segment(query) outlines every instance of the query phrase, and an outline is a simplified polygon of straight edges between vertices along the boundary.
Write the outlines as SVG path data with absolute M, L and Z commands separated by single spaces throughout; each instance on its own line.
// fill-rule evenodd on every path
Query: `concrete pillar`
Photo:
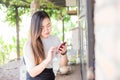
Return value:
M 96 64 L 95 62 L 96 72 L 95 70 L 96 75 L 95 76 L 96 80 L 120 80 L 120 0 L 96 0 L 95 3 L 94 19 L 95 25 L 94 23 L 95 27 L 95 50 Z

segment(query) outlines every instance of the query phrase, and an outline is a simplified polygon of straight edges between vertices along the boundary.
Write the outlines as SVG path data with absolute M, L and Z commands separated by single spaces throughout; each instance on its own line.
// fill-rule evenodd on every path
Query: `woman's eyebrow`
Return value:
M 45 24 L 47 25 L 51 25 L 50 21 L 49 23 Z M 41 26 L 44 27 L 44 25 Z
M 50 21 L 47 25 L 51 25 Z

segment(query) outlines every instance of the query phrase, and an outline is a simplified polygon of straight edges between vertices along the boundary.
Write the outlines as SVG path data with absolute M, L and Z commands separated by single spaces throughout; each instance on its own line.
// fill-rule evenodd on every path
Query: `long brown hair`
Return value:
M 40 36 L 42 29 L 42 22 L 44 18 L 49 18 L 50 20 L 50 18 L 46 12 L 44 11 L 39 11 L 35 12 L 32 16 L 31 23 L 30 33 L 31 39 L 31 45 L 34 57 L 35 61 L 36 66 L 37 65 L 45 59 L 45 53 L 42 41 L 40 37 Z

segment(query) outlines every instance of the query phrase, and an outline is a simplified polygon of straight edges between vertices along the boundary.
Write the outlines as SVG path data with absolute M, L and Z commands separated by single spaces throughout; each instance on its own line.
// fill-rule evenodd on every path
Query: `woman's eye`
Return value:
M 51 27 L 51 25 L 46 26 L 49 27 Z

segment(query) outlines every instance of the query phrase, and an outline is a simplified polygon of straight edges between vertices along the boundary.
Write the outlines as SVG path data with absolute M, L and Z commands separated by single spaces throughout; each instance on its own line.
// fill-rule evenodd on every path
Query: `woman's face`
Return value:
M 51 22 L 49 18 L 45 18 L 44 20 L 43 18 L 42 26 L 41 37 L 43 38 L 47 38 L 50 34 L 51 30 L 52 26 L 51 28 Z

